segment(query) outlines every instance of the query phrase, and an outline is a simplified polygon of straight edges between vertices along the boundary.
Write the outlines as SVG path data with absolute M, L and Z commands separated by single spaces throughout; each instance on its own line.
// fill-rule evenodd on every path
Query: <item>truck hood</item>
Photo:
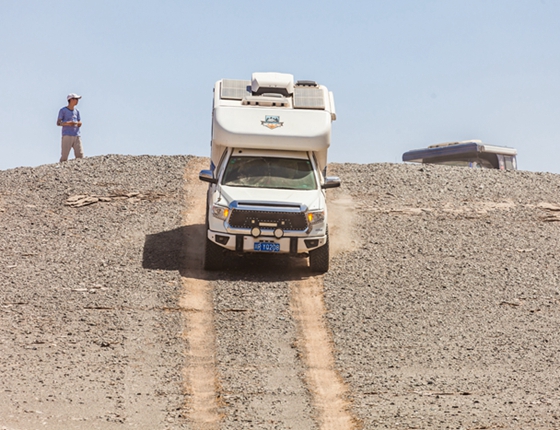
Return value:
M 224 186 L 219 186 L 213 198 L 217 198 L 221 189 L 222 200 L 219 204 L 228 205 L 234 201 L 243 201 L 276 202 L 300 204 L 306 205 L 309 210 L 317 210 L 325 208 L 323 192 L 320 190 L 289 190 L 261 188 L 251 188 Z

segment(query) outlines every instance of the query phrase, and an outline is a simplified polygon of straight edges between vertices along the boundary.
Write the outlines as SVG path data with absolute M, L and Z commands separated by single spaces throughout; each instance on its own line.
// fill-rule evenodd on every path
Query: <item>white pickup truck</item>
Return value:
M 281 73 L 253 73 L 251 81 L 224 79 L 215 83 L 214 91 L 210 169 L 201 171 L 198 178 L 209 183 L 206 222 L 207 234 L 204 265 L 205 270 L 219 270 L 224 268 L 228 252 L 308 255 L 311 271 L 326 272 L 329 267 L 329 246 L 325 189 L 341 186 L 338 177 L 326 177 L 327 153 L 331 137 L 331 122 L 336 119 L 333 95 L 327 88 L 312 81 L 294 81 L 293 75 Z

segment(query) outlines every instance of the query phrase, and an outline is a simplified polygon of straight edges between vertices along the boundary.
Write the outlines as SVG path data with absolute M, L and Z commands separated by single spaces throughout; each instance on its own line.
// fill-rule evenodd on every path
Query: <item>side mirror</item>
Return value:
M 201 170 L 199 173 L 199 179 L 202 181 L 208 182 L 213 184 L 217 183 L 217 178 L 214 178 L 213 172 L 210 170 Z
M 327 177 L 326 176 L 325 181 L 322 185 L 322 188 L 325 189 L 340 187 L 341 183 L 341 181 L 339 177 Z

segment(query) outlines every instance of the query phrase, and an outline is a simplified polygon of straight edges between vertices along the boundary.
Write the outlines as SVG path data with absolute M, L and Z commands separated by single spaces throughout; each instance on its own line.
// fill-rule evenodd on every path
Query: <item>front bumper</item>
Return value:
M 285 236 L 279 239 L 272 236 L 260 236 L 256 238 L 251 236 L 249 232 L 245 232 L 236 234 L 232 234 L 224 232 L 219 232 L 208 230 L 207 235 L 208 239 L 217 244 L 229 250 L 239 252 L 260 252 L 255 250 L 255 243 L 261 242 L 265 242 L 279 245 L 279 249 L 278 253 L 289 254 L 307 253 L 312 250 L 320 247 L 326 244 L 327 240 L 327 235 L 312 236 L 308 235 L 304 237 Z

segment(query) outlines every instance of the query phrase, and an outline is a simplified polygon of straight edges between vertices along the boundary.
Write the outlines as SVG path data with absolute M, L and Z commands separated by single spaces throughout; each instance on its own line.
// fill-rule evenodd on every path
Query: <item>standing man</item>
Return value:
M 83 158 L 83 150 L 80 135 L 80 128 L 82 124 L 79 111 L 76 107 L 81 97 L 74 93 L 72 93 L 67 96 L 68 105 L 59 110 L 57 125 L 62 127 L 62 145 L 60 162 L 67 161 L 71 149 L 75 150 L 74 151 L 75 158 Z

